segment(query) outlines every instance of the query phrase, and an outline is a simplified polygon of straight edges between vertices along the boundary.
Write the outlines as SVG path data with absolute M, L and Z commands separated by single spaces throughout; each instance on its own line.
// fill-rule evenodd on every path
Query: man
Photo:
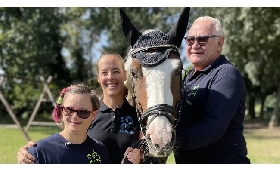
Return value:
M 247 157 L 247 151 L 246 142 L 243 133 L 243 123 L 245 115 L 245 99 L 246 91 L 243 79 L 238 70 L 221 54 L 224 41 L 224 37 L 222 27 L 218 19 L 206 16 L 195 20 L 185 38 L 187 46 L 187 55 L 189 60 L 193 66 L 193 70 L 190 70 L 186 77 L 184 85 L 182 112 L 176 133 L 177 139 L 174 151 L 175 160 L 177 164 L 184 164 L 188 163 L 195 164 L 208 164 L 212 163 L 225 164 L 250 163 L 250 161 Z

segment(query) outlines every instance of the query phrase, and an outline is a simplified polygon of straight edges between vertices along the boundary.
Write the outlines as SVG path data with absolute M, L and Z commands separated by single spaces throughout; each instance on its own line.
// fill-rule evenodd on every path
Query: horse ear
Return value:
M 137 39 L 141 36 L 141 34 L 133 25 L 128 17 L 124 11 L 120 8 L 121 23 L 123 32 L 129 44 L 132 46 L 136 43 Z
M 181 46 L 182 40 L 183 39 L 186 32 L 187 26 L 188 26 L 189 16 L 190 7 L 185 7 L 180 15 L 180 16 L 176 24 L 169 30 L 167 34 L 173 39 L 176 46 L 179 47 Z

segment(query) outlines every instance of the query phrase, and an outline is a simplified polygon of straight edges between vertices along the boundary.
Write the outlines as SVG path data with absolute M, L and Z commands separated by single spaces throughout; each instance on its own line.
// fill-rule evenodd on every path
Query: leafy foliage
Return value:
M 64 7 L 56 8 L 24 8 L 20 7 L 6 8 L 0 7 L 0 14 L 0 56 L 0 74 L 5 76 L 0 89 L 13 109 L 19 115 L 25 112 L 31 113 L 43 88 L 42 83 L 38 81 L 40 76 L 48 77 L 50 75 L 54 77 L 49 87 L 56 98 L 62 87 L 74 82 L 87 82 L 93 89 L 100 90 L 96 75 L 96 62 L 100 53 L 106 51 L 114 51 L 125 57 L 129 47 L 121 30 L 119 8 L 111 7 L 94 7 L 78 8 L 74 7 L 68 8 Z M 225 42 L 223 53 L 241 71 L 246 84 L 249 106 L 253 107 L 255 101 L 259 98 L 264 103 L 267 96 L 275 94 L 280 78 L 279 40 L 280 28 L 279 20 L 280 8 L 250 8 L 246 7 L 238 8 L 224 8 L 196 7 L 191 9 L 190 23 L 199 16 L 208 15 L 218 18 L 224 28 Z M 183 8 L 143 7 L 124 7 L 123 9 L 128 14 L 136 28 L 142 31 L 149 29 L 159 29 L 167 32 L 177 20 Z M 106 43 L 99 47 L 100 41 L 105 39 Z M 2 106 L 0 112 L 6 111 Z

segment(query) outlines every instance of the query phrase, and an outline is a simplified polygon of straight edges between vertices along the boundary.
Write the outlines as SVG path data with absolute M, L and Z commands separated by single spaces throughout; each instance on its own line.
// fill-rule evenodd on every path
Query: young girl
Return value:
M 106 147 L 102 143 L 87 136 L 87 130 L 91 123 L 91 121 L 95 119 L 97 111 L 100 105 L 98 98 L 93 90 L 90 90 L 85 84 L 76 84 L 63 89 L 57 102 L 56 106 L 53 111 L 52 116 L 55 122 L 61 122 L 63 130 L 60 132 L 38 141 L 36 146 L 28 148 L 28 152 L 35 157 L 34 163 L 41 164 L 68 164 L 72 163 L 79 164 L 105 164 L 111 163 L 110 155 Z

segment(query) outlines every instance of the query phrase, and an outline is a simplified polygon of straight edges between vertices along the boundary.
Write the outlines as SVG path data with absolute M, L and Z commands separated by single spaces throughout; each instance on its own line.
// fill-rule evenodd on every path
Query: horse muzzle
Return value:
M 150 156 L 159 157 L 165 157 L 169 156 L 172 152 L 175 142 L 176 137 L 176 133 L 174 127 L 177 115 L 177 110 L 173 107 L 169 105 L 165 104 L 161 104 L 148 108 L 147 110 L 142 116 L 142 126 L 146 130 L 143 132 L 146 138 L 149 150 L 149 152 Z M 146 123 L 146 127 L 144 127 L 143 122 L 145 119 Z
M 171 136 L 167 142 L 162 142 L 162 139 L 161 142 L 159 143 L 154 141 L 154 140 L 159 140 L 155 138 L 152 139 L 151 135 L 147 134 L 146 139 L 149 150 L 149 156 L 158 157 L 167 157 L 172 153 L 173 149 L 176 139 L 176 133 L 174 129 L 171 129 L 174 131 L 171 131 Z M 160 137 L 162 138 L 162 136 Z

